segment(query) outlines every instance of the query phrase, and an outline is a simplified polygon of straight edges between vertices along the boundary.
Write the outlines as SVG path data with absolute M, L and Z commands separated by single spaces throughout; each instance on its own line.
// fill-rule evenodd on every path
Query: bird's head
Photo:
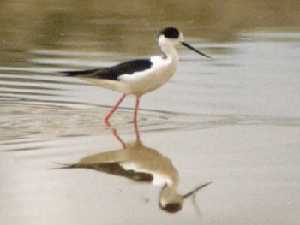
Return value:
M 181 44 L 187 48 L 199 54 L 208 58 L 212 58 L 211 57 L 198 50 L 189 44 L 184 41 L 183 33 L 179 31 L 176 27 L 166 27 L 159 32 L 158 37 L 159 44 L 160 46 L 169 45 L 175 46 L 179 44 Z
M 175 213 L 181 210 L 183 206 L 184 200 L 195 194 L 203 188 L 211 184 L 213 182 L 208 182 L 206 183 L 198 186 L 191 191 L 187 193 L 182 195 L 177 192 L 176 188 L 169 186 L 166 185 L 161 189 L 159 197 L 159 208 L 169 213 Z

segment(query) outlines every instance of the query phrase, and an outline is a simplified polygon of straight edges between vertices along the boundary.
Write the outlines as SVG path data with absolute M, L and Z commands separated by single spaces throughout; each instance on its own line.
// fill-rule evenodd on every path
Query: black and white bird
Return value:
M 132 95 L 136 96 L 136 100 L 134 116 L 134 121 L 137 121 L 137 117 L 141 96 L 146 93 L 153 91 L 165 84 L 175 73 L 179 59 L 178 53 L 176 49 L 177 44 L 181 44 L 191 50 L 203 56 L 210 58 L 209 56 L 191 46 L 189 43 L 184 42 L 183 34 L 174 27 L 167 27 L 159 32 L 158 39 L 158 44 L 163 55 L 142 59 L 138 59 L 121 63 L 111 67 L 99 68 L 75 71 L 66 71 L 62 73 L 68 76 L 76 76 L 89 82 L 95 85 L 110 89 L 114 91 L 122 92 L 122 96 L 118 100 L 116 104 L 112 107 L 111 111 L 107 113 L 104 119 L 105 124 L 109 126 L 109 120 L 112 115 L 117 109 L 127 95 Z
M 137 123 L 135 122 L 135 134 L 136 136 L 135 141 L 125 143 L 118 133 L 116 129 L 113 130 L 113 135 L 122 146 L 122 148 L 116 150 L 102 151 L 98 153 L 84 157 L 78 163 L 65 164 L 59 169 L 91 169 L 106 173 L 107 174 L 121 176 L 136 182 L 152 183 L 152 185 L 160 188 L 159 199 L 159 208 L 170 213 L 175 213 L 182 209 L 185 200 L 190 197 L 195 196 L 197 192 L 211 184 L 213 182 L 207 182 L 194 188 L 194 189 L 182 195 L 178 190 L 178 187 L 180 183 L 180 179 L 179 174 L 171 159 L 159 152 L 159 151 L 144 145 L 141 140 Z

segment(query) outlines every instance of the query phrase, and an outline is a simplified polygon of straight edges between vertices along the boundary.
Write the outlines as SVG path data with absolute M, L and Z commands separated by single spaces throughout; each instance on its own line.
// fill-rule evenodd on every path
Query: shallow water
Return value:
M 283 22 L 278 22 L 271 8 L 260 6 L 269 16 L 263 27 L 256 25 L 260 22 L 253 19 L 252 24 L 237 22 L 238 15 L 248 19 L 248 13 L 237 11 L 237 16 L 217 23 L 212 22 L 219 11 L 213 6 L 202 5 L 194 2 L 194 7 L 215 9 L 210 12 L 207 20 L 193 19 L 193 13 L 182 12 L 183 20 L 174 20 L 178 5 L 170 10 L 170 16 L 164 16 L 158 9 L 154 22 L 148 10 L 159 6 L 133 3 L 145 13 L 141 15 L 130 10 L 117 14 L 118 8 L 111 11 L 105 3 L 102 7 L 102 14 L 97 15 L 97 10 L 87 4 L 80 14 L 70 3 L 65 2 L 47 9 L 30 7 L 15 0 L 2 5 L 1 21 L 3 25 L 2 34 L 0 78 L 0 220 L 5 224 L 140 224 L 147 220 L 149 224 L 273 224 L 299 224 L 300 158 L 298 152 L 300 145 L 300 79 L 299 75 L 300 35 L 292 9 Z M 86 68 L 113 64 L 117 62 L 156 53 L 154 31 L 170 22 L 178 24 L 184 31 L 187 41 L 212 56 L 211 61 L 180 48 L 180 64 L 176 74 L 169 83 L 159 90 L 143 97 L 139 121 L 142 143 L 170 161 L 179 178 L 178 193 L 186 193 L 198 185 L 211 181 L 211 185 L 197 193 L 195 199 L 185 199 L 181 212 L 169 214 L 159 209 L 158 202 L 160 188 L 149 183 L 137 183 L 124 177 L 108 175 L 100 171 L 82 169 L 70 170 L 56 169 L 63 165 L 77 162 L 84 157 L 122 148 L 118 140 L 102 123 L 103 117 L 117 97 L 117 93 L 92 86 L 78 79 L 58 76 L 57 71 L 73 68 Z M 132 121 L 133 98 L 128 98 L 111 120 L 124 142 L 129 143 L 135 140 L 134 125 Z M 23 7 L 24 21 L 5 13 L 5 9 L 16 10 Z M 25 22 L 35 15 L 41 16 L 39 21 L 31 24 Z M 257 10 L 257 4 L 245 6 L 250 10 Z M 67 16 L 81 15 L 73 20 Z M 225 4 L 224 9 L 231 8 Z M 230 10 L 223 15 L 229 15 Z

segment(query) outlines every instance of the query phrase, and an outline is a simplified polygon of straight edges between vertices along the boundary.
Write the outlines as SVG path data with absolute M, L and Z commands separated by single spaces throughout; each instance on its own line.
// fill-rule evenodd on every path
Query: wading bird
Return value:
M 135 110 L 134 115 L 134 121 L 137 121 L 137 118 L 141 96 L 146 93 L 153 91 L 165 84 L 172 76 L 175 72 L 179 60 L 178 53 L 176 49 L 177 44 L 181 44 L 191 50 L 203 56 L 210 58 L 209 56 L 191 46 L 189 43 L 184 42 L 183 34 L 174 27 L 167 27 L 159 32 L 158 39 L 158 44 L 161 50 L 162 54 L 161 56 L 154 56 L 144 59 L 137 59 L 125 62 L 109 67 L 75 71 L 66 71 L 62 73 L 68 76 L 77 76 L 92 83 L 92 84 L 106 88 L 123 93 L 116 103 L 104 118 L 104 124 L 109 125 L 109 120 L 112 115 L 117 109 L 127 95 L 132 95 L 136 96 Z

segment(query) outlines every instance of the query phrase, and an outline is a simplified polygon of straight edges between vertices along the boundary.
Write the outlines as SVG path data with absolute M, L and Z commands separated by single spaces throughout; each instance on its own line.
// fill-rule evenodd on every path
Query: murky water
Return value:
M 0 2 L 0 51 L 0 219 L 3 224 L 140 224 L 146 221 L 150 224 L 288 224 L 295 225 L 299 223 L 300 193 L 300 157 L 298 153 L 300 146 L 300 52 L 299 1 L 269 1 L 238 4 L 232 0 L 227 3 L 192 1 L 183 7 L 182 3 L 170 1 L 160 2 L 133 1 L 131 7 L 124 3 L 87 1 L 83 4 L 70 1 L 51 1 L 48 8 L 33 0 L 28 2 L 8 1 Z M 177 73 L 169 83 L 157 91 L 143 97 L 139 122 L 141 141 L 137 142 L 132 116 L 134 100 L 129 97 L 112 119 L 114 131 L 102 125 L 102 119 L 119 94 L 87 84 L 79 79 L 59 76 L 56 72 L 72 68 L 87 68 L 113 64 L 117 62 L 158 53 L 155 32 L 169 23 L 179 26 L 191 44 L 213 56 L 212 60 L 203 59 L 184 49 L 180 49 L 180 63 Z M 176 194 L 183 195 L 197 186 L 212 181 L 210 185 L 200 190 L 194 198 L 186 199 L 182 202 L 182 210 L 175 214 L 169 214 L 159 208 L 159 202 L 165 197 L 159 184 L 162 180 L 177 180 Z M 131 162 L 138 162 L 143 172 L 135 174 Z M 57 169 L 78 163 L 78 169 Z

